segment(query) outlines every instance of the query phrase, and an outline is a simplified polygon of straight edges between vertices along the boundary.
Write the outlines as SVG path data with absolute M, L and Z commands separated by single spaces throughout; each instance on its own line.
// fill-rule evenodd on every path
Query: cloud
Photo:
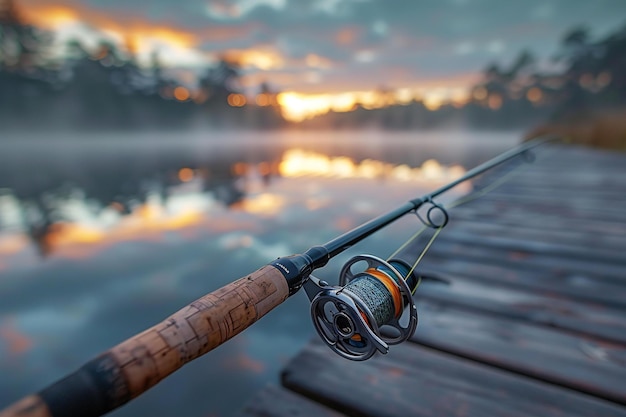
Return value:
M 14 357 L 22 355 L 32 348 L 33 344 L 33 341 L 17 327 L 11 318 L 6 318 L 0 322 L 0 348 L 4 347 L 4 349 L 0 349 L 0 351 L 5 350 L 8 354 L 9 357 Z
M 473 53 L 476 49 L 476 48 L 475 44 L 471 41 L 462 41 L 461 43 L 457 44 L 454 48 L 454 52 L 459 55 L 467 55 Z
M 282 56 L 282 54 L 271 45 L 262 45 L 247 49 L 230 49 L 223 52 L 222 55 L 227 61 L 236 63 L 243 68 L 254 68 L 262 70 L 269 70 L 283 68 L 286 64 L 286 58 Z
M 227 360 L 221 363 L 222 367 L 226 370 L 234 370 L 250 372 L 255 374 L 259 374 L 264 372 L 267 366 L 262 362 L 258 360 L 253 358 L 249 355 L 241 351 L 238 355 L 227 358 Z
M 284 8 L 287 4 L 287 0 L 214 0 L 208 1 L 207 12 L 210 17 L 220 20 L 230 20 L 243 18 L 258 7 L 267 7 L 279 10 Z
M 454 77 L 471 72 L 477 74 L 492 61 L 509 62 L 523 49 L 528 49 L 540 58 L 553 54 L 563 33 L 573 26 L 583 24 L 604 33 L 623 23 L 626 5 L 623 0 L 598 0 L 594 2 L 579 0 L 531 0 L 524 2 L 505 2 L 494 0 L 452 0 L 432 1 L 396 0 L 392 6 L 385 0 L 190 0 L 176 6 L 164 0 L 82 0 L 59 0 L 52 2 L 41 0 L 22 0 L 31 8 L 34 19 L 54 25 L 63 25 L 78 19 L 124 41 L 131 37 L 144 50 L 160 48 L 168 64 L 205 65 L 224 51 L 236 56 L 246 67 L 246 84 L 258 80 L 268 81 L 278 87 L 302 92 L 317 88 L 336 89 L 341 82 L 348 82 L 342 90 L 373 89 L 382 84 L 396 84 L 398 80 L 388 75 L 402 67 L 402 82 L 413 85 L 433 77 Z M 333 64 L 321 67 L 302 65 L 308 56 L 321 56 Z
M 359 36 L 363 29 L 359 27 L 353 26 L 352 27 L 348 27 L 340 29 L 336 32 L 334 38 L 337 43 L 341 45 L 353 45 Z

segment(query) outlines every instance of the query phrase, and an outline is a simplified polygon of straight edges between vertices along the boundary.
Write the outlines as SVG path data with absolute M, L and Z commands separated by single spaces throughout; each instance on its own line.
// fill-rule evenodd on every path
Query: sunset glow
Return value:
M 269 47 L 261 48 L 241 49 L 233 49 L 225 51 L 223 55 L 227 61 L 235 63 L 244 68 L 248 68 L 253 67 L 262 70 L 269 70 L 279 68 L 284 65 L 284 59 L 278 52 Z
M 279 195 L 268 193 L 262 193 L 255 196 L 251 196 L 243 200 L 239 203 L 235 205 L 235 207 L 254 214 L 268 216 L 277 215 L 283 208 L 285 204 L 285 198 Z
M 278 95 L 278 102 L 286 119 L 297 122 L 330 112 L 346 112 L 354 110 L 358 105 L 362 105 L 364 108 L 369 109 L 381 108 L 389 105 L 395 103 L 393 96 L 388 93 L 373 91 L 361 91 L 359 92 L 351 92 L 320 94 L 305 94 L 294 92 L 286 92 Z
M 368 110 L 380 108 L 398 104 L 407 105 L 416 100 L 422 98 L 424 106 L 430 110 L 436 110 L 443 105 L 449 103 L 456 105 L 462 105 L 467 102 L 469 95 L 467 89 L 458 88 L 454 89 L 435 88 L 427 91 L 419 91 L 406 88 L 390 92 L 382 91 L 367 91 L 318 94 L 306 94 L 295 92 L 286 92 L 278 94 L 278 103 L 281 108 L 283 116 L 288 120 L 295 122 L 300 122 L 330 112 L 347 112 L 355 110 L 359 105 Z
M 18 252 L 22 250 L 28 244 L 28 240 L 25 236 L 21 235 L 7 235 L 3 236 L 0 236 L 0 255 L 10 255 Z
M 202 222 L 203 217 L 199 210 L 190 209 L 176 213 L 169 213 L 162 207 L 151 204 L 145 204 L 138 207 L 130 214 L 121 218 L 119 222 L 111 228 L 105 228 L 78 223 L 65 222 L 53 224 L 45 237 L 45 245 L 53 249 L 55 253 L 63 257 L 78 259 L 90 256 L 103 248 L 121 241 L 144 241 L 159 237 L 163 232 L 183 229 Z
M 48 4 L 37 0 L 28 0 L 24 2 L 23 14 L 27 21 L 37 26 L 56 31 L 61 34 L 70 27 L 82 24 L 95 28 L 132 52 L 147 60 L 152 52 L 157 48 L 166 48 L 169 56 L 162 57 L 165 62 L 172 62 L 173 56 L 179 59 L 194 59 L 194 55 L 200 55 L 199 51 L 193 51 L 200 39 L 192 32 L 187 30 L 149 21 L 142 17 L 130 16 L 123 17 L 111 15 L 100 11 L 72 4 L 72 6 Z
M 77 11 L 68 7 L 51 5 L 49 6 L 44 6 L 40 9 L 26 8 L 24 11 L 26 20 L 38 26 L 51 29 L 58 29 L 66 25 L 76 23 L 81 20 Z
M 369 179 L 388 178 L 399 181 L 451 181 L 464 175 L 465 169 L 458 165 L 444 166 L 434 159 L 427 160 L 419 167 L 411 167 L 407 165 L 395 165 L 374 160 L 368 159 L 358 163 L 350 158 L 342 156 L 332 157 L 320 153 L 298 149 L 291 149 L 284 154 L 279 166 L 279 173 L 285 177 L 318 176 L 341 178 L 365 178 Z
M 248 89 L 256 88 L 262 81 L 275 80 L 278 84 L 299 85 L 318 85 L 330 92 L 305 93 L 296 89 L 286 91 L 278 95 L 277 100 L 283 115 L 288 120 L 298 122 L 330 112 L 346 112 L 354 110 L 359 105 L 366 109 L 375 109 L 398 104 L 408 105 L 415 100 L 421 100 L 428 109 L 435 110 L 447 102 L 460 106 L 468 99 L 467 87 L 474 78 L 476 74 L 462 74 L 449 79 L 432 79 L 421 83 L 411 82 L 413 86 L 383 91 L 376 90 L 338 91 L 337 86 L 324 82 L 323 73 L 336 67 L 332 61 L 320 54 L 310 52 L 300 58 L 289 58 L 274 44 L 251 45 L 243 48 L 228 48 L 218 53 L 204 53 L 198 48 L 206 39 L 219 39 L 225 41 L 239 36 L 237 28 L 224 26 L 199 30 L 191 30 L 175 26 L 163 21 L 156 22 L 139 15 L 121 15 L 76 3 L 64 3 L 50 4 L 41 0 L 24 0 L 24 16 L 31 23 L 61 33 L 84 24 L 96 29 L 136 56 L 140 62 L 149 63 L 152 52 L 160 50 L 159 58 L 165 65 L 179 65 L 183 63 L 209 64 L 219 57 L 237 65 L 245 70 L 241 82 Z M 251 102 L 263 107 L 271 104 L 264 95 L 247 96 L 238 95 L 229 97 L 228 104 L 234 107 L 241 107 Z M 335 41 L 347 47 L 353 44 L 359 37 L 360 29 L 352 26 L 337 32 Z M 193 98 L 196 102 L 197 95 L 183 87 L 177 87 L 171 95 L 179 101 L 185 101 Z M 76 36 L 78 29 L 72 29 L 71 36 Z

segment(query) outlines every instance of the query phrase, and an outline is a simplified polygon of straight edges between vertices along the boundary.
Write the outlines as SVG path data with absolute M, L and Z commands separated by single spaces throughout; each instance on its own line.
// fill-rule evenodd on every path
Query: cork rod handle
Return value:
M 284 301 L 289 295 L 288 285 L 282 273 L 273 266 L 267 265 L 249 275 L 206 295 L 180 310 L 162 322 L 123 342 L 90 361 L 78 370 L 46 388 L 39 393 L 28 396 L 0 412 L 0 417 L 65 417 L 76 416 L 89 417 L 102 415 L 118 407 L 141 394 L 187 363 L 213 349 L 239 333 Z

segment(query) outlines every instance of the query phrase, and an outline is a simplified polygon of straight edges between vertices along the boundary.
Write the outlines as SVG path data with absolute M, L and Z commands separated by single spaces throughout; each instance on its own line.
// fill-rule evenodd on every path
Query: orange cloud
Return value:
M 41 242 L 42 246 L 61 256 L 74 259 L 82 259 L 90 256 L 102 249 L 121 241 L 132 241 L 151 240 L 160 238 L 161 234 L 166 231 L 183 230 L 201 223 L 205 219 L 200 211 L 187 211 L 174 215 L 168 215 L 159 207 L 145 204 L 139 207 L 129 215 L 122 218 L 116 226 L 108 230 L 91 227 L 75 223 L 57 223 L 52 226 Z
M 285 198 L 279 195 L 270 193 L 262 193 L 258 195 L 249 197 L 236 204 L 234 207 L 258 215 L 273 216 L 280 213 L 285 204 Z
M 134 51 L 131 52 L 148 52 L 154 49 L 153 42 L 161 43 L 177 49 L 191 49 L 205 41 L 212 42 L 230 40 L 247 36 L 251 31 L 259 29 L 260 23 L 246 23 L 242 25 L 218 25 L 212 24 L 210 28 L 192 29 L 185 28 L 167 21 L 155 22 L 147 20 L 144 16 L 125 13 L 106 12 L 79 4 L 70 0 L 60 0 L 52 4 L 44 0 L 23 0 L 23 14 L 26 20 L 35 25 L 50 29 L 57 30 L 74 23 L 84 23 L 97 29 L 111 36 Z
M 244 49 L 231 49 L 224 52 L 223 55 L 224 59 L 228 61 L 233 62 L 245 68 L 256 68 L 262 70 L 270 70 L 280 68 L 285 65 L 286 60 L 280 53 L 270 46 L 259 46 L 254 48 Z
M 246 22 L 240 25 L 217 25 L 213 23 L 210 27 L 195 31 L 198 38 L 204 41 L 210 42 L 231 41 L 238 38 L 245 38 L 249 36 L 251 32 L 259 30 L 264 26 L 256 22 Z
M 360 35 L 361 29 L 356 27 L 348 27 L 338 31 L 335 35 L 334 39 L 338 44 L 346 46 L 354 44 L 357 39 Z
M 224 215 L 218 219 L 208 217 L 201 209 L 190 208 L 175 214 L 168 213 L 161 205 L 145 204 L 135 209 L 132 213 L 123 217 L 113 226 L 109 228 L 100 228 L 77 223 L 64 222 L 52 225 L 45 236 L 38 242 L 41 248 L 47 253 L 53 253 L 57 256 L 73 259 L 82 259 L 92 256 L 108 247 L 123 241 L 159 241 L 166 232 L 176 231 L 182 234 L 189 233 L 194 233 L 201 229 L 210 231 L 214 233 L 223 233 L 233 231 L 256 231 L 260 225 L 252 220 L 234 219 Z M 281 209 L 283 201 L 275 196 L 267 195 L 261 195 L 252 199 L 241 208 L 256 214 L 270 213 Z M 11 245 L 5 244 L 8 255 L 26 245 L 28 241 L 25 236 L 19 236 Z M 13 247 L 17 243 L 23 246 Z M 10 241 L 3 239 L 0 243 Z
M 150 41 L 156 41 L 175 48 L 188 49 L 197 45 L 199 40 L 196 34 L 189 30 L 178 27 L 167 22 L 152 23 L 140 16 L 130 14 L 116 15 L 87 7 L 70 1 L 60 2 L 53 4 L 39 0 L 24 0 L 23 17 L 32 24 L 49 29 L 58 30 L 70 24 L 83 23 L 93 27 L 115 38 L 121 43 L 128 45 L 134 45 L 140 52 L 153 49 Z
M 327 69 L 332 67 L 332 62 L 328 59 L 322 56 L 315 54 L 308 54 L 305 58 L 305 64 L 310 67 L 315 68 Z
M 25 236 L 19 235 L 8 235 L 4 236 L 0 236 L 0 255 L 11 255 L 20 251 L 24 249 L 28 244 L 28 240 Z
M 33 347 L 33 341 L 28 337 L 19 331 L 15 325 L 13 319 L 7 319 L 2 323 L 0 323 L 0 342 L 7 346 L 7 349 L 10 355 L 14 357 L 25 353 Z
M 256 374 L 260 374 L 265 370 L 265 366 L 262 362 L 255 359 L 243 353 L 241 353 L 233 357 L 227 359 L 223 364 L 225 368 L 230 369 L 234 369 L 248 371 Z

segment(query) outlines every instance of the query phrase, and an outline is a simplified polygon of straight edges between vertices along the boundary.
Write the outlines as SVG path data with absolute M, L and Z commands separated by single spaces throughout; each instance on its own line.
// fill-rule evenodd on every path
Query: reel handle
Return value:
M 289 288 L 283 274 L 274 266 L 266 265 L 253 273 L 204 296 L 178 311 L 162 322 L 126 340 L 92 360 L 76 371 L 46 388 L 39 393 L 28 396 L 4 410 L 0 410 L 0 417 L 48 417 L 71 416 L 94 417 L 107 413 L 141 394 L 187 363 L 208 352 L 244 330 L 289 297 Z

